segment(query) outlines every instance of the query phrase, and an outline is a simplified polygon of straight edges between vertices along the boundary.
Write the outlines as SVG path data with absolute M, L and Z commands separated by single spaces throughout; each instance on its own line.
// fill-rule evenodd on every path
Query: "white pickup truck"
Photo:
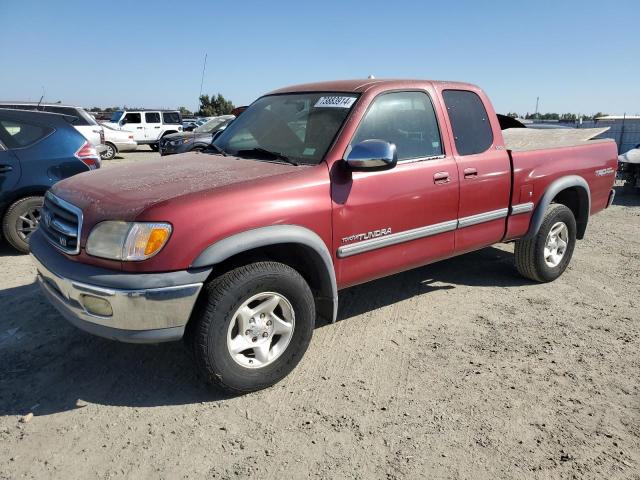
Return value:
M 109 122 L 103 123 L 107 126 L 116 129 L 132 132 L 137 143 L 149 145 L 154 150 L 158 151 L 158 143 L 159 139 L 166 135 L 183 131 L 181 113 L 176 110 L 119 110 L 114 112 Z

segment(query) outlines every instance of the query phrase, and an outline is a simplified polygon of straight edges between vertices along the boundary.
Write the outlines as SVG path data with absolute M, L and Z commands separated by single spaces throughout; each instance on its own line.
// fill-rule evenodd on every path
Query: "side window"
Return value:
M 443 153 L 438 125 L 433 106 L 429 96 L 422 92 L 395 92 L 381 95 L 374 100 L 367 112 L 351 142 L 351 146 L 368 139 L 379 139 L 396 144 L 398 155 L 398 160 L 403 160 L 441 155 Z
M 146 123 L 160 123 L 160 116 L 159 112 L 146 112 L 145 115 L 145 119 Z
M 179 124 L 181 123 L 180 118 L 180 114 L 176 112 L 164 112 L 162 113 L 163 117 L 163 122 L 166 124 Z
M 16 121 L 4 120 L 0 120 L 0 140 L 9 148 L 20 148 L 28 146 L 49 135 L 55 129 Z
M 444 90 L 443 97 L 451 123 L 457 151 L 461 155 L 470 155 L 484 152 L 493 144 L 493 132 L 484 106 L 479 96 L 473 92 L 461 90 Z
M 125 117 L 127 124 L 140 124 L 141 122 L 141 114 L 139 113 L 126 113 Z

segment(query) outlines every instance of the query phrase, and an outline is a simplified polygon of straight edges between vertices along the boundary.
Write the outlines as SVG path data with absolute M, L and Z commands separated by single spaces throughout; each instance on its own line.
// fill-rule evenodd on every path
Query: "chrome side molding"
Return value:
M 512 206 L 511 209 L 511 215 L 516 215 L 533 211 L 534 206 L 533 202 L 526 202 L 528 203 L 517 204 Z
M 508 208 L 502 208 L 504 209 L 495 210 L 458 219 L 458 228 L 462 228 L 475 225 L 486 222 L 507 217 L 509 210 Z
M 375 238 L 340 247 L 337 252 L 338 258 L 343 258 L 381 248 L 413 240 L 427 237 L 455 230 L 457 227 L 457 221 L 454 220 L 441 223 L 404 231 L 382 237 Z
M 337 251 L 338 258 L 343 258 L 385 247 L 394 245 L 435 235 L 507 217 L 509 215 L 516 215 L 526 213 L 533 211 L 534 206 L 533 201 L 521 204 L 514 205 L 510 208 L 506 208 L 495 210 L 444 222 L 386 235 L 382 237 L 374 238 L 339 247 Z

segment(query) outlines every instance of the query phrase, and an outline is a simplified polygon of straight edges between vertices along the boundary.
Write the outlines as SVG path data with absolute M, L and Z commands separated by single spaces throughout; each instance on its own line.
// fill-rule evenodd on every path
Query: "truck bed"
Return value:
M 512 151 L 526 151 L 575 146 L 612 141 L 609 139 L 593 139 L 610 128 L 609 127 L 602 128 L 568 129 L 548 129 L 510 128 L 502 131 L 506 148 Z

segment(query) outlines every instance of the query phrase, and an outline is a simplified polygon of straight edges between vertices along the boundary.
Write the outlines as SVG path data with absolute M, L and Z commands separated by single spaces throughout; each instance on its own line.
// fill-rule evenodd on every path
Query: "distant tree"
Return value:
M 200 98 L 200 106 L 199 111 L 195 113 L 200 116 L 215 116 L 229 114 L 235 107 L 232 101 L 225 99 L 219 92 L 217 96 L 201 95 Z
M 609 114 L 601 112 L 598 112 L 593 115 L 593 117 L 594 119 L 600 117 L 606 116 Z
M 102 112 L 103 110 L 99 107 L 92 107 L 90 110 L 90 111 L 95 112 Z
M 510 112 L 505 115 L 512 118 L 519 118 L 519 114 L 518 114 L 514 112 Z
M 185 107 L 183 106 L 179 107 L 179 109 L 182 116 L 189 116 L 193 115 L 193 113 Z

